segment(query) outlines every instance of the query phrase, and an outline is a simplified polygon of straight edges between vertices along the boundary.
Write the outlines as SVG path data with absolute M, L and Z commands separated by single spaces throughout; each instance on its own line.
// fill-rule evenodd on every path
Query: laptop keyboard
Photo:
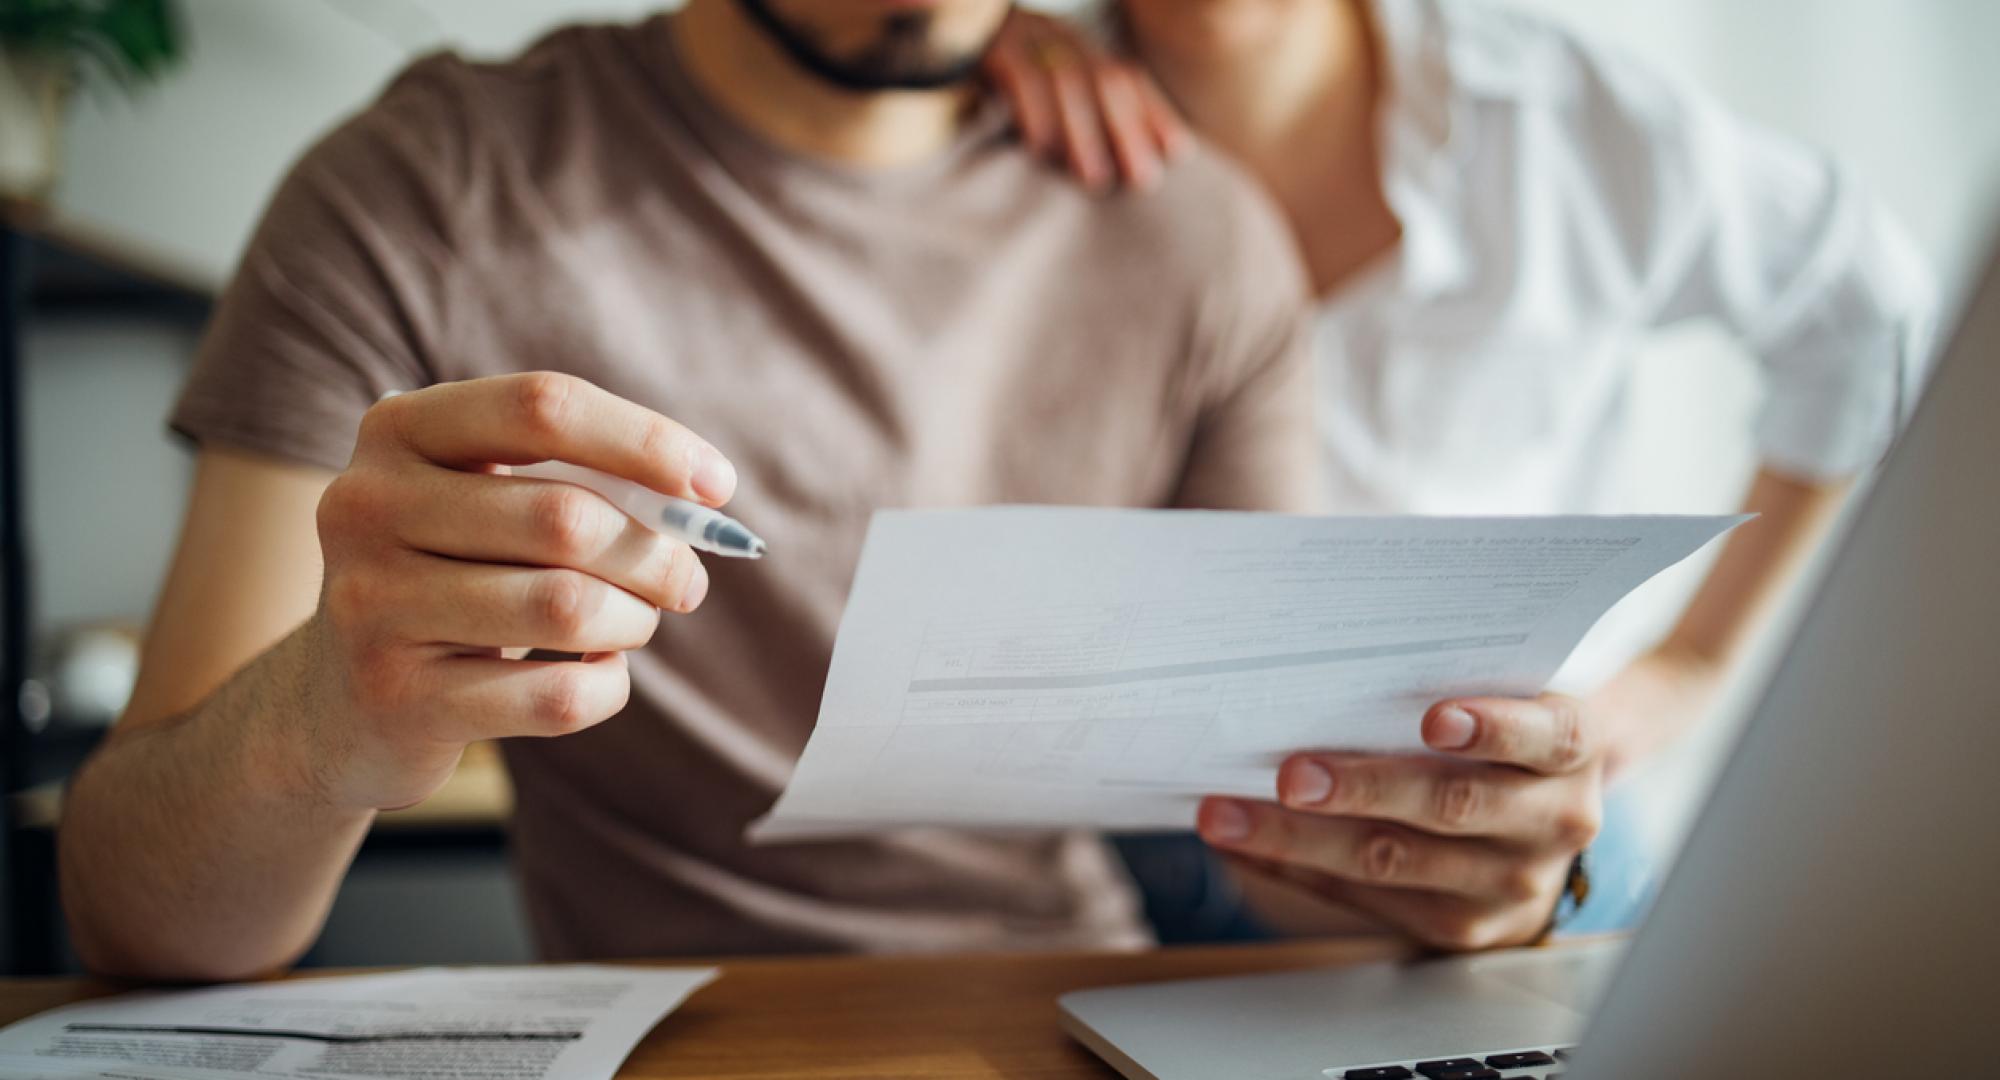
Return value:
M 1559 1047 L 1383 1064 L 1365 1067 L 1326 1069 L 1323 1074 L 1331 1080 L 1532 1080 L 1554 1080 L 1562 1076 L 1561 1067 L 1573 1048 Z

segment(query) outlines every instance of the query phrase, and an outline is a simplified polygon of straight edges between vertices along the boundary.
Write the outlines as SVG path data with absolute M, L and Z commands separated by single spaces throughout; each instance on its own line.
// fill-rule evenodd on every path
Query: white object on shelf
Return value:
M 69 86 L 60 63 L 0 47 L 0 195 L 38 201 L 50 196 L 59 172 L 62 125 Z
M 130 632 L 114 628 L 85 628 L 66 637 L 58 648 L 47 681 L 52 717 L 67 725 L 109 726 L 122 714 L 135 685 L 139 656 L 138 644 Z

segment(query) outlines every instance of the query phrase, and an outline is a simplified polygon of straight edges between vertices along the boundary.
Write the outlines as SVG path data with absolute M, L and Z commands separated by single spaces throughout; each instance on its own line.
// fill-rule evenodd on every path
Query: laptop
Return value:
M 1663 1077 L 2000 1076 L 2000 259 L 1988 267 L 1914 417 L 1842 539 L 1817 596 L 1741 737 L 1652 912 L 1629 945 L 1560 946 L 1399 965 L 1176 982 L 1071 993 L 1060 1000 L 1065 1028 L 1131 1080 L 1484 1080 L 1555 1076 L 1633 1080 Z

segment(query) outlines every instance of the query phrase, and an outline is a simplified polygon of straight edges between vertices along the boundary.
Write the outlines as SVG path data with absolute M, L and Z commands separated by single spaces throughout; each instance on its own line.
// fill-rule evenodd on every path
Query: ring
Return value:
M 1070 50 L 1057 39 L 1037 36 L 1030 44 L 1030 54 L 1037 66 L 1050 70 L 1055 70 L 1067 65 Z

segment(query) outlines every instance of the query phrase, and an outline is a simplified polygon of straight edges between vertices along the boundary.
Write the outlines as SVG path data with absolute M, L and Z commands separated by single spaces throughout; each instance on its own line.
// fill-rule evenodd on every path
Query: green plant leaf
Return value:
M 129 91 L 157 78 L 181 58 L 184 49 L 178 10 L 173 0 L 0 0 L 0 47 L 57 60 L 79 78 L 99 78 Z

